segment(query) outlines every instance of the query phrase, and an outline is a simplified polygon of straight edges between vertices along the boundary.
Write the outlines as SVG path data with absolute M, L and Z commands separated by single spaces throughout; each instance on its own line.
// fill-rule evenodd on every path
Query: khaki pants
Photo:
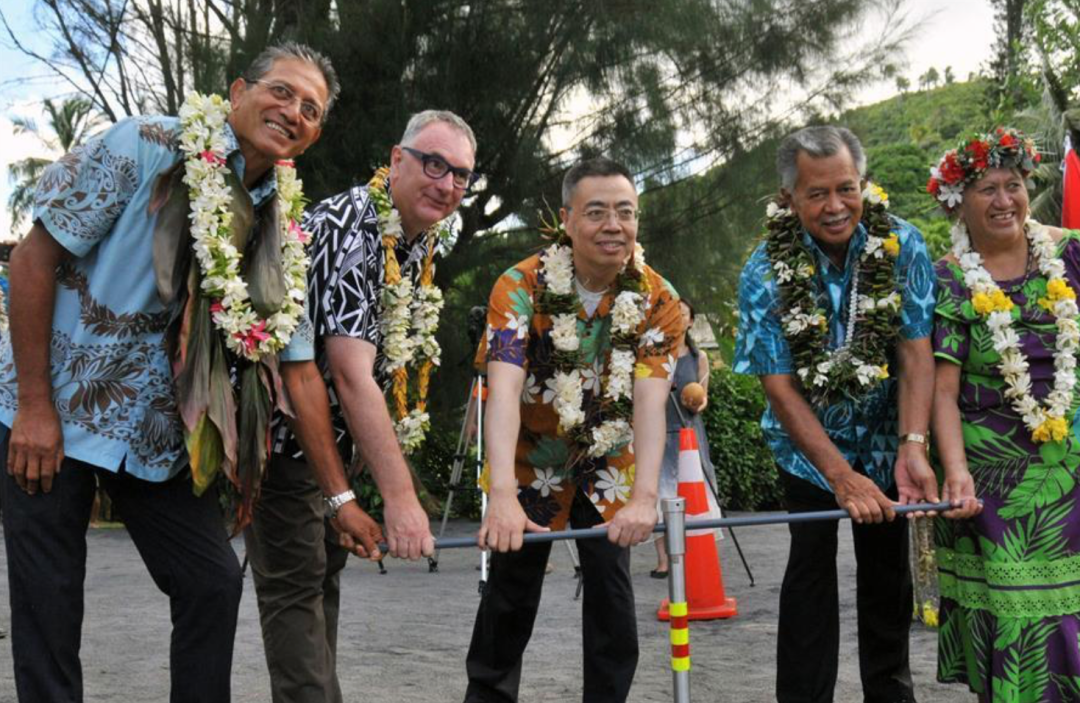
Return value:
M 325 521 L 322 494 L 307 464 L 274 454 L 271 458 L 252 525 L 245 531 L 245 541 L 255 583 L 266 657 L 271 680 L 272 702 L 277 703 L 341 703 L 342 697 L 335 668 L 340 575 L 349 553 L 336 544 L 336 535 Z

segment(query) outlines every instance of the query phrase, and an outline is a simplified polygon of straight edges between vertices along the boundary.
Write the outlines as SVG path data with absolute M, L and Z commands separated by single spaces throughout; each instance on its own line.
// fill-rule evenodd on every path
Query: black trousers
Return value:
M 230 683 L 234 638 L 242 586 L 238 559 L 228 542 L 215 490 L 196 498 L 186 473 L 165 483 L 154 483 L 101 469 L 66 457 L 49 493 L 26 494 L 5 471 L 0 481 L 0 496 L 8 563 L 14 673 L 19 700 L 28 703 L 77 703 L 83 700 L 83 679 L 79 655 L 84 607 L 83 589 L 86 570 L 86 535 L 95 487 L 95 474 L 100 478 L 158 588 L 169 597 L 173 628 L 171 638 L 171 703 L 225 703 L 230 700 Z M 0 457 L 7 459 L 9 430 L 1 425 Z M 115 661 L 116 671 L 124 671 L 124 660 Z
M 780 603 L 777 666 L 777 700 L 781 703 L 827 703 L 833 701 L 838 665 L 839 641 L 838 579 L 836 567 L 838 520 L 788 524 L 791 537 L 789 559 L 781 590 Z M 852 525 L 857 570 L 856 593 L 860 674 L 866 703 L 915 703 L 909 665 L 909 636 L 913 604 L 906 519 L 898 517 L 891 523 Z M 835 495 L 781 470 L 789 513 L 837 509 Z M 896 500 L 895 487 L 885 493 Z
M 466 665 L 469 681 L 465 703 L 489 703 L 517 701 L 522 669 L 522 657 L 531 635 L 539 604 L 551 543 L 525 544 L 521 551 L 493 555 L 488 582 L 479 607 Z M 629 568 L 630 552 L 604 539 L 577 540 L 584 584 L 583 607 L 584 703 L 623 703 L 628 695 L 638 661 L 638 645 L 635 606 Z M 570 516 L 572 528 L 587 528 L 602 523 L 601 517 L 587 497 L 579 491 L 575 497 Z
M 247 552 L 255 583 L 273 703 L 341 703 L 342 696 L 336 672 L 336 652 L 341 572 L 345 567 L 349 552 L 337 544 L 337 534 L 325 523 L 322 493 L 307 463 L 272 454 L 251 525 L 245 532 Z

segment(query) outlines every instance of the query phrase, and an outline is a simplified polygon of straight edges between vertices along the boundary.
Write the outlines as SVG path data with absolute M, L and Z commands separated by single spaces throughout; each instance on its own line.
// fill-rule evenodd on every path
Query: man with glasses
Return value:
M 635 605 L 629 569 L 629 547 L 648 539 L 657 520 L 656 505 L 660 465 L 665 445 L 665 408 L 677 349 L 684 331 L 677 298 L 663 279 L 644 263 L 644 252 L 636 246 L 638 197 L 630 173 L 621 164 L 599 157 L 574 165 L 563 179 L 561 217 L 565 231 L 552 246 L 512 267 L 497 281 L 489 299 L 487 336 L 477 355 L 478 364 L 487 368 L 489 393 L 486 421 L 490 502 L 479 536 L 480 547 L 496 551 L 475 623 L 467 661 L 467 703 L 517 701 L 523 657 L 538 610 L 550 543 L 523 544 L 523 533 L 607 525 L 609 539 L 577 541 L 584 581 L 583 626 L 583 701 L 622 703 L 629 693 L 638 658 Z
M 345 463 L 366 466 L 375 478 L 383 499 L 386 536 L 391 555 L 414 559 L 434 554 L 434 542 L 427 517 L 417 498 L 383 393 L 391 379 L 385 368 L 387 260 L 396 261 L 401 280 L 414 291 L 435 241 L 425 233 L 453 214 L 474 181 L 476 141 L 470 126 L 452 112 L 428 110 L 411 117 L 400 143 L 391 149 L 388 178 L 335 195 L 311 207 L 305 217 L 305 228 L 313 237 L 309 275 L 309 315 L 315 327 L 316 357 L 331 391 L 331 420 Z M 357 504 L 353 491 L 347 489 L 324 500 L 290 428 L 280 423 L 274 435 L 274 451 L 252 527 L 245 536 L 254 574 L 274 703 L 334 703 L 343 700 L 335 669 L 340 573 L 347 562 L 349 539 L 341 540 L 324 520 Z
M 274 163 L 298 157 L 320 137 L 322 121 L 341 89 L 329 60 L 307 47 L 291 43 L 267 49 L 230 85 L 228 117 L 213 121 L 199 100 L 188 100 L 184 114 L 202 113 L 219 149 L 186 159 L 180 144 L 185 128 L 177 117 L 143 116 L 123 120 L 47 168 L 37 187 L 32 229 L 13 252 L 11 334 L 0 341 L 0 450 L 7 464 L 0 486 L 12 610 L 11 620 L 15 686 L 22 702 L 83 700 L 83 679 L 79 652 L 83 618 L 88 526 L 96 483 L 106 488 L 157 587 L 169 597 L 172 627 L 170 653 L 170 703 L 226 703 L 230 698 L 233 647 L 242 583 L 240 566 L 225 531 L 216 486 L 195 495 L 180 409 L 192 407 L 195 381 L 175 382 L 172 366 L 201 353 L 177 333 L 180 322 L 222 336 L 209 319 L 211 306 L 199 289 L 177 292 L 171 282 L 190 280 L 192 236 L 183 228 L 195 200 L 187 186 L 175 185 L 188 167 L 221 160 L 227 168 L 228 208 L 250 216 L 234 218 L 233 237 L 247 241 L 244 254 L 277 237 L 271 226 L 279 185 Z M 314 360 L 310 323 L 301 315 L 286 347 L 261 361 L 267 374 L 278 372 L 323 491 L 332 496 L 348 487 L 325 415 L 327 394 Z M 239 285 L 259 280 L 285 290 L 274 251 L 246 260 Z M 357 541 L 373 546 L 379 526 L 353 505 L 338 515 L 338 526 Z M 200 387 L 220 398 L 233 398 L 227 371 Z M 272 413 L 271 398 L 238 401 L 254 412 Z M 262 289 L 264 310 L 282 310 L 281 297 Z M 256 461 L 245 461 L 236 473 L 259 475 Z M 235 419 L 225 411 L 214 420 L 235 429 Z M 161 266 L 160 254 L 175 254 L 170 266 Z M 123 658 L 110 664 L 122 674 Z

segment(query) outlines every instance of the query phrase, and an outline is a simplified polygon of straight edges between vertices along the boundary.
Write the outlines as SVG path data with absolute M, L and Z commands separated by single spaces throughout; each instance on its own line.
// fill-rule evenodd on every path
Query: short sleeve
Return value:
M 753 253 L 741 272 L 739 283 L 739 320 L 733 369 L 737 373 L 748 375 L 790 374 L 793 370 L 791 353 L 775 310 L 778 297 L 778 292 L 772 279 L 768 257 L 762 244 Z
M 140 124 L 135 118 L 121 121 L 103 134 L 76 148 L 45 169 L 35 191 L 33 219 L 40 222 L 57 242 L 76 257 L 84 256 L 111 231 L 139 186 L 140 176 Z
M 902 299 L 900 334 L 905 339 L 919 339 L 931 336 L 935 303 L 935 279 L 933 265 L 924 241 L 919 231 L 913 226 L 903 220 L 895 219 L 895 224 L 900 243 L 900 253 L 897 263 L 898 273 L 897 277 Z
M 939 262 L 936 269 L 937 281 L 937 304 L 935 309 L 932 345 L 935 357 L 961 365 L 967 360 L 970 350 L 970 322 L 963 313 L 964 300 L 960 295 L 956 279 L 949 266 L 944 262 Z
M 635 377 L 639 379 L 644 378 L 657 378 L 665 380 L 673 378 L 675 363 L 674 351 L 680 346 L 685 330 L 678 302 L 679 296 L 668 282 L 657 275 L 652 274 L 652 285 L 658 285 L 659 291 L 654 297 L 644 324 L 644 331 L 640 340 L 636 358 Z
M 478 367 L 482 368 L 486 363 L 494 361 L 514 364 L 525 368 L 529 333 L 534 310 L 531 287 L 520 265 L 503 273 L 496 282 L 489 299 L 486 332 L 477 355 Z
M 305 309 L 298 321 L 297 327 L 288 344 L 279 354 L 279 360 L 284 361 L 305 361 L 314 359 L 314 330 Z
M 379 300 L 382 272 L 379 258 L 383 252 L 375 236 L 368 236 L 363 229 L 364 213 L 358 212 L 349 191 L 323 201 L 305 213 L 304 226 L 316 244 L 310 277 L 317 296 L 308 307 L 321 335 L 349 337 L 366 341 L 377 347 L 381 342 Z

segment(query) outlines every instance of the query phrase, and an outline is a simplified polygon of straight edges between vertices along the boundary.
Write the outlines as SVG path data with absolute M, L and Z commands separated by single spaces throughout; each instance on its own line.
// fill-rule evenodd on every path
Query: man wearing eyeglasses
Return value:
M 550 543 L 524 543 L 524 533 L 606 525 L 609 539 L 577 541 L 584 581 L 583 626 L 583 700 L 589 703 L 621 703 L 627 699 L 638 658 L 635 604 L 629 569 L 630 547 L 648 538 L 655 524 L 659 471 L 665 443 L 665 407 L 677 349 L 684 331 L 676 294 L 644 261 L 644 251 L 637 247 L 638 197 L 629 170 L 610 159 L 598 158 L 577 163 L 564 176 L 560 216 L 566 232 L 552 247 L 515 265 L 498 279 L 489 298 L 487 334 L 476 361 L 486 368 L 490 390 L 486 418 L 487 456 L 490 470 L 488 510 L 479 533 L 479 546 L 496 551 L 477 615 L 467 661 L 467 703 L 516 702 L 526 648 L 538 610 Z M 616 418 L 633 433 L 604 441 Z
M 412 116 L 399 143 L 391 149 L 386 195 L 401 224 L 400 237 L 386 227 L 370 185 L 354 187 L 314 205 L 306 212 L 304 229 L 313 235 L 309 276 L 309 315 L 315 327 L 316 357 L 331 393 L 331 419 L 345 463 L 370 469 L 384 500 L 384 527 L 391 555 L 415 560 L 435 552 L 428 519 L 419 502 L 384 397 L 390 378 L 384 370 L 384 326 L 388 316 L 383 303 L 388 255 L 397 262 L 402 280 L 415 288 L 433 241 L 422 234 L 454 213 L 474 181 L 476 141 L 470 126 L 452 112 L 429 110 Z M 323 499 L 292 432 L 282 422 L 274 434 L 274 452 L 252 527 L 245 535 L 254 574 L 274 703 L 334 703 L 343 700 L 335 669 L 340 574 L 347 560 L 351 539 L 341 539 L 324 521 L 341 510 L 356 509 L 356 497 L 350 489 Z

